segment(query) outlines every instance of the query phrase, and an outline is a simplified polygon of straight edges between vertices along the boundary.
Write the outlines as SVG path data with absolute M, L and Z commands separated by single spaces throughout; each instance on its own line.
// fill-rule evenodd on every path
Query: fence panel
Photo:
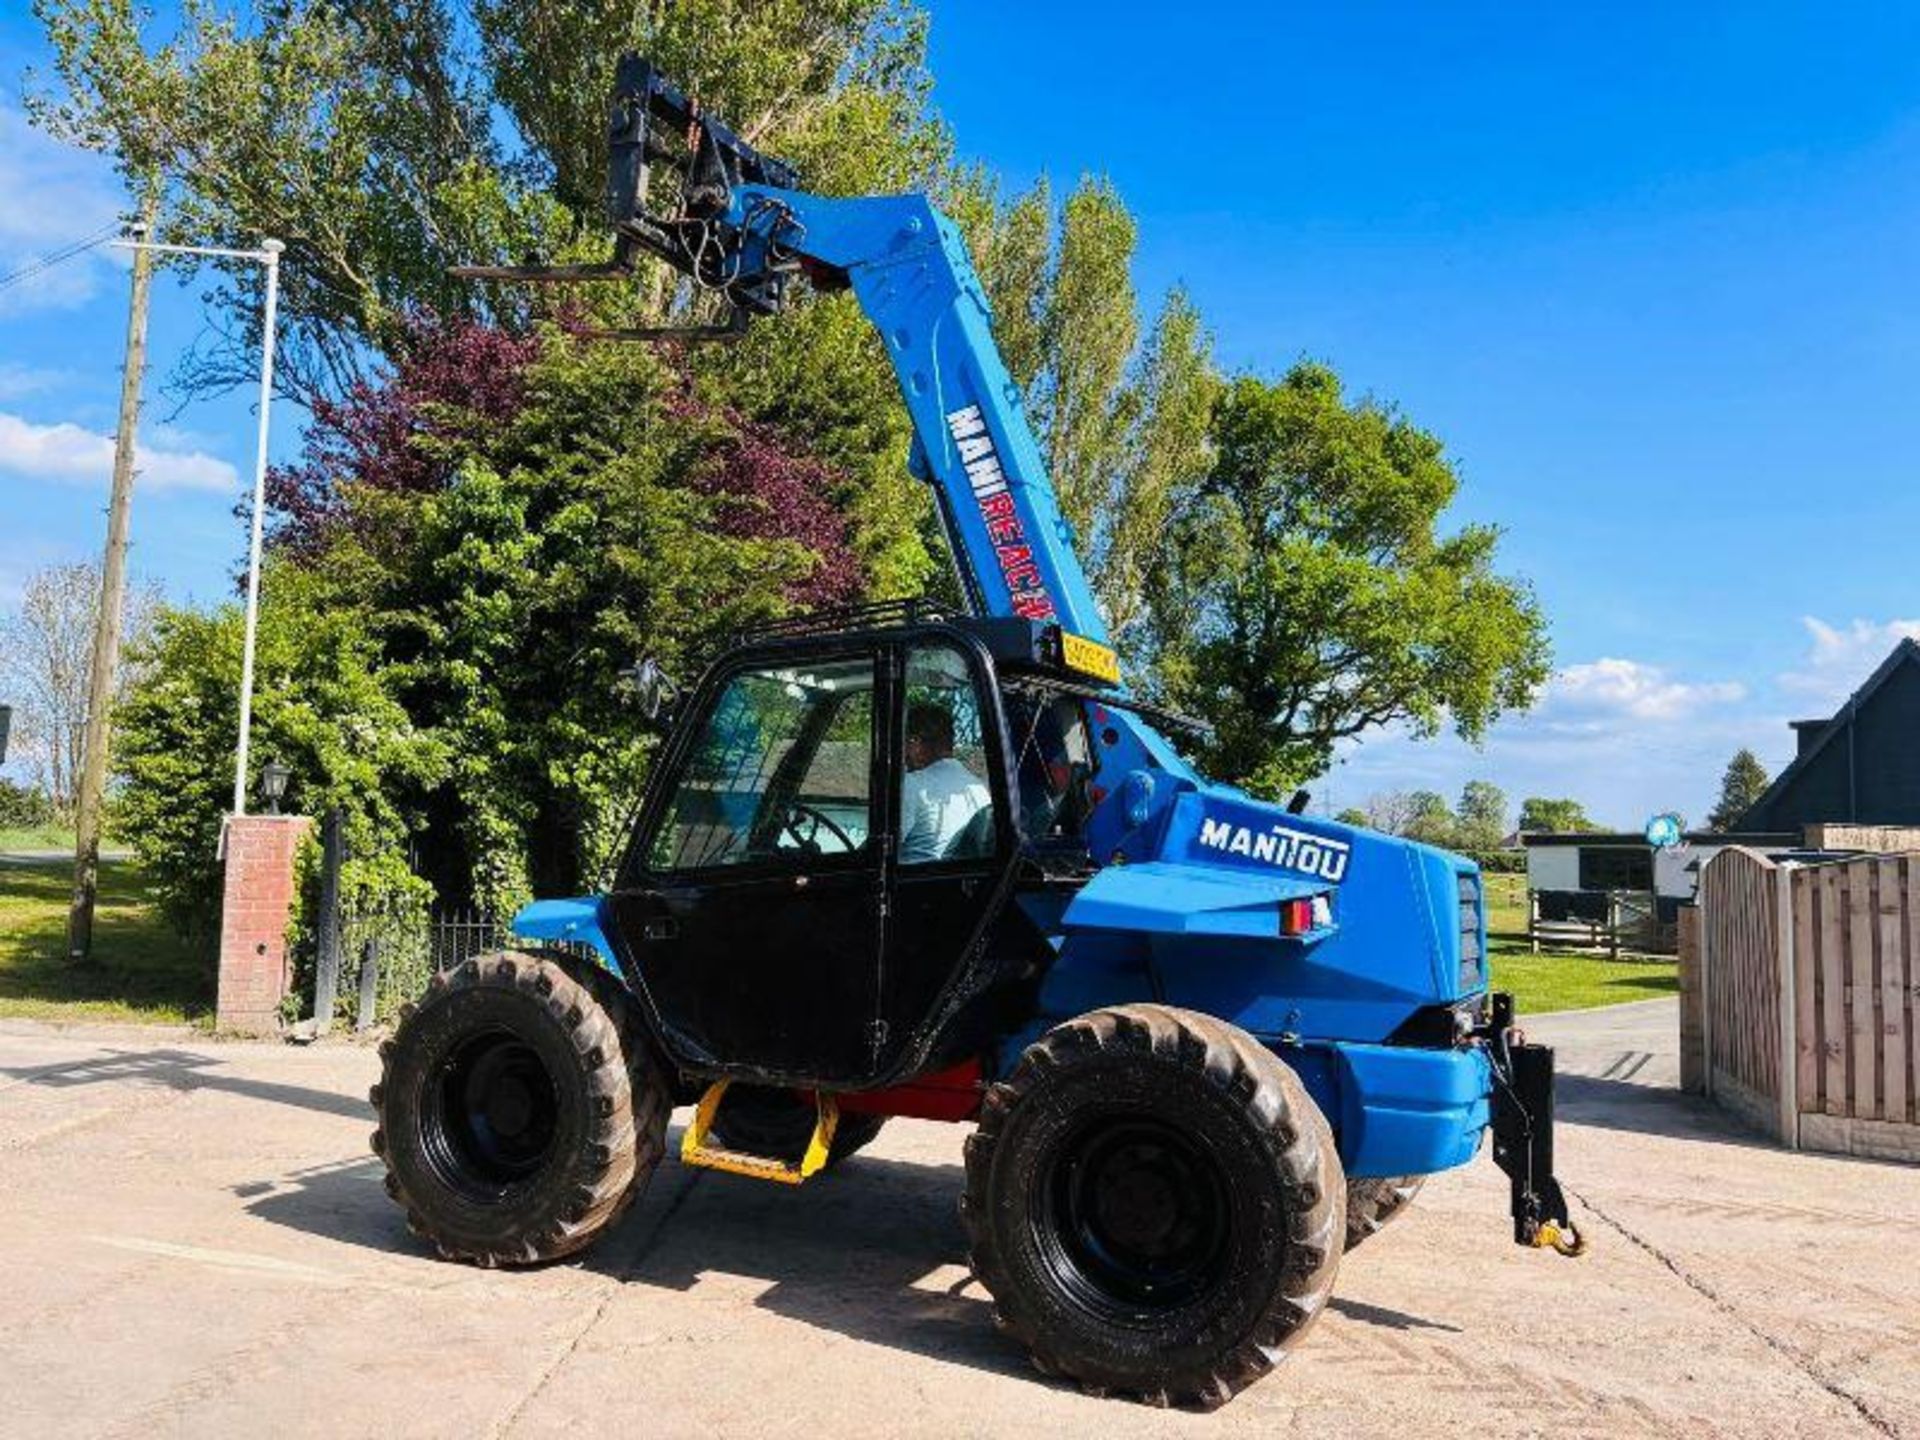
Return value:
M 1703 870 L 1701 885 L 1705 956 L 1704 988 L 1707 1077 L 1710 1090 L 1766 1128 L 1774 1129 L 1781 1080 L 1778 1036 L 1781 1015 L 1776 866 L 1755 852 L 1733 847 L 1714 857 Z
M 1886 858 L 1875 863 L 1876 957 L 1878 979 L 1881 1097 L 1880 1118 L 1904 1123 L 1909 1120 L 1906 1031 L 1907 971 L 1902 918 L 1905 870 L 1909 862 L 1900 858 Z
M 1920 1161 L 1920 855 L 1862 857 L 1785 867 L 1785 888 L 1779 887 L 1780 869 L 1751 852 L 1728 850 L 1702 871 L 1699 906 L 1702 959 L 1700 1022 L 1705 1033 L 1703 1076 L 1709 1092 L 1791 1143 L 1855 1154 Z M 1778 913 L 1783 894 L 1790 913 Z
M 1798 962 L 1793 966 L 1796 1064 L 1798 1102 L 1802 1111 L 1819 1109 L 1825 1098 L 1825 1054 L 1820 1041 L 1820 998 L 1818 966 Z M 1796 959 L 1813 955 L 1817 930 L 1817 887 L 1814 872 L 1797 868 L 1790 873 L 1790 902 L 1792 909 L 1792 942 Z
M 1847 1037 L 1846 982 L 1842 968 L 1846 947 L 1845 910 L 1842 867 L 1832 866 L 1818 872 L 1819 921 L 1814 951 L 1805 962 L 1817 971 L 1822 995 L 1823 1034 L 1822 1047 L 1825 1058 L 1824 1114 L 1846 1116 L 1851 1052 Z
M 1909 1120 L 1920 1125 L 1920 861 L 1909 855 L 1903 859 L 1907 869 L 1903 894 L 1905 925 L 1904 946 L 1906 992 L 1905 1023 L 1905 1062 L 1908 1076 Z
M 1874 981 L 1874 927 L 1872 908 L 1873 863 L 1843 866 L 1843 882 L 1847 889 L 1846 920 L 1850 1051 L 1848 1111 L 1850 1115 L 1875 1114 L 1876 989 Z

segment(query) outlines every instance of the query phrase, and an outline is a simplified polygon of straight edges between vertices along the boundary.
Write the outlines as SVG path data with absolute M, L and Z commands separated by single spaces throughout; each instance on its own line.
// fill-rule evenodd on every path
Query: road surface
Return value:
M 1576 1262 L 1510 1245 L 1503 1180 L 1486 1159 L 1431 1183 L 1411 1213 L 1344 1263 L 1332 1310 L 1279 1369 L 1215 1415 L 1193 1415 L 1089 1398 L 1040 1376 L 989 1324 L 987 1300 L 966 1273 L 957 1219 L 962 1130 L 896 1121 L 866 1155 L 798 1191 L 667 1164 L 643 1201 L 585 1261 L 530 1273 L 487 1273 L 430 1260 L 408 1236 L 366 1151 L 371 1050 L 342 1042 L 308 1048 L 213 1042 L 184 1033 L 0 1023 L 0 1353 L 7 1434 L 26 1436 L 581 1436 L 609 1428 L 648 1435 L 1269 1435 L 1285 1431 L 1328 1436 L 1675 1434 L 1920 1435 L 1920 1273 L 1908 1243 L 1920 1222 L 1920 1169 L 1778 1152 L 1672 1091 L 1672 1001 L 1534 1022 L 1563 1052 L 1561 1165 L 1594 1252 Z

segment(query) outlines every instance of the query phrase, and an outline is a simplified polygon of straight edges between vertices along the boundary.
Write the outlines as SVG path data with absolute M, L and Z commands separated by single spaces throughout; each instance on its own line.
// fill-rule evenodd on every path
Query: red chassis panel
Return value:
M 893 1115 L 953 1122 L 972 1119 L 979 1111 L 984 1091 L 983 1066 L 977 1057 L 948 1069 L 916 1077 L 907 1084 L 875 1091 L 845 1093 L 836 1097 L 842 1112 Z

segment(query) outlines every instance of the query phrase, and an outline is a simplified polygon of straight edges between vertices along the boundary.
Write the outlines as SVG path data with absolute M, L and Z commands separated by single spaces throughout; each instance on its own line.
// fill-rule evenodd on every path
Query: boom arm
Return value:
M 914 471 L 932 484 L 969 600 L 977 613 L 1057 621 L 1068 631 L 1103 641 L 1106 632 L 1018 394 L 991 335 L 989 304 L 957 228 L 921 196 L 831 199 L 765 186 L 737 186 L 723 223 L 803 260 L 818 282 L 848 284 L 884 342 L 915 430 Z

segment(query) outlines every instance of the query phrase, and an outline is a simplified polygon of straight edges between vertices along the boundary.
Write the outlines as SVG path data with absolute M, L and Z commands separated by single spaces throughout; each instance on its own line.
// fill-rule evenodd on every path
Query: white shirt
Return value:
M 902 863 L 920 863 L 944 858 L 948 848 L 975 815 L 991 803 L 987 787 L 959 760 L 949 755 L 903 777 L 899 858 Z

